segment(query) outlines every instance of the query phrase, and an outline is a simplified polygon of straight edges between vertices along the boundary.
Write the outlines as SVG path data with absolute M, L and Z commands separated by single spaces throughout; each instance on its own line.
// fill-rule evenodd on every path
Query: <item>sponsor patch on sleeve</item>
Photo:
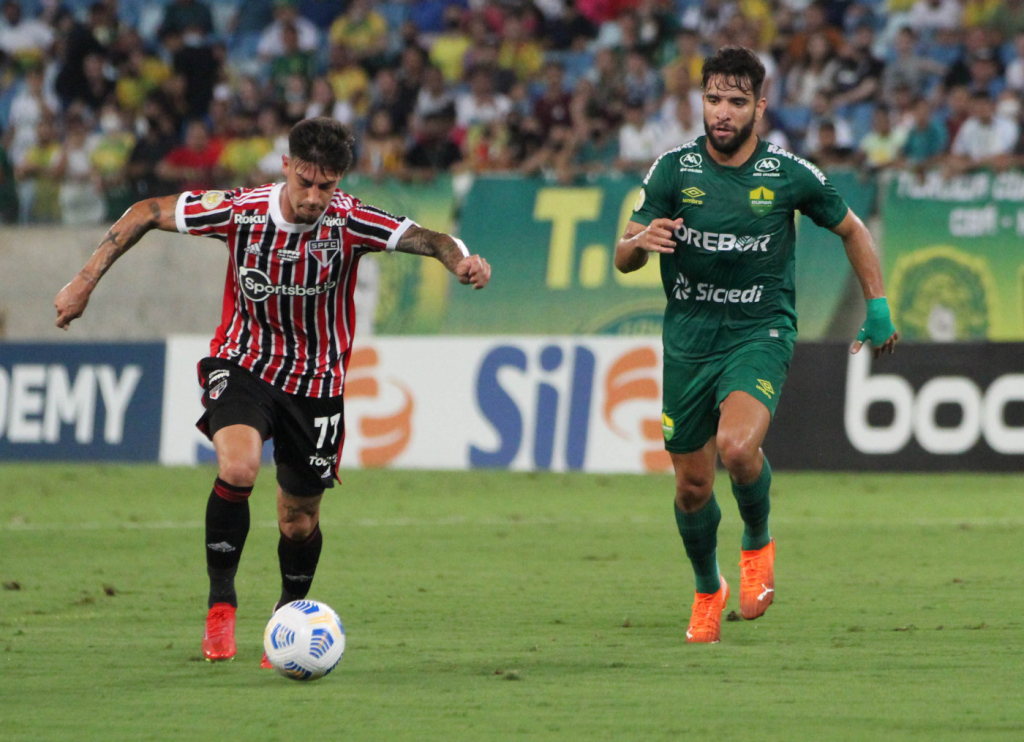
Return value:
M 221 205 L 225 200 L 225 195 L 224 191 L 212 190 L 206 192 L 201 199 L 201 203 L 204 208 L 208 210 L 211 210 Z

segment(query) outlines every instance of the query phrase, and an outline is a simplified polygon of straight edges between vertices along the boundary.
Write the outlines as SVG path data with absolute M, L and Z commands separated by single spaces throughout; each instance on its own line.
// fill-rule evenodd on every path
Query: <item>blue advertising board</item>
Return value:
M 74 343 L 62 344 L 0 343 L 0 461 L 37 460 L 80 460 L 157 461 L 159 454 L 164 381 L 165 343 Z

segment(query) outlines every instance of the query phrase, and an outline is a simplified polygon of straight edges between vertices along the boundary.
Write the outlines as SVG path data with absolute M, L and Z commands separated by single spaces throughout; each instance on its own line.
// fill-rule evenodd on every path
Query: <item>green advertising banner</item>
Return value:
M 460 237 L 490 261 L 494 274 L 485 296 L 453 291 L 443 331 L 453 333 L 660 334 L 665 301 L 656 258 L 640 271 L 623 275 L 613 268 L 614 245 L 624 230 L 640 188 L 639 179 L 606 177 L 584 186 L 563 187 L 536 180 L 488 177 L 476 179 L 461 211 Z M 801 218 L 797 248 L 797 290 L 800 336 L 804 339 L 821 338 L 837 310 L 850 269 L 838 237 Z M 855 173 L 838 173 L 833 182 L 857 213 L 868 214 L 874 194 L 872 184 L 863 184 Z
M 362 260 L 376 260 L 379 267 L 379 285 L 375 332 L 384 335 L 422 334 L 448 332 L 444 325 L 447 313 L 446 303 L 450 287 L 448 273 L 436 260 L 409 259 L 405 257 L 369 255 Z M 347 175 L 344 181 L 344 190 L 365 202 L 394 214 L 408 216 L 423 227 L 446 233 L 452 233 L 455 208 L 455 199 L 450 175 L 440 176 L 429 183 L 411 184 L 393 180 L 380 181 L 360 175 Z
M 1007 172 L 998 174 L 982 173 L 945 180 L 936 172 L 921 179 L 910 173 L 900 173 L 889 188 L 884 212 L 885 254 L 887 289 L 895 323 L 904 338 L 918 340 L 1024 340 L 1024 172 Z

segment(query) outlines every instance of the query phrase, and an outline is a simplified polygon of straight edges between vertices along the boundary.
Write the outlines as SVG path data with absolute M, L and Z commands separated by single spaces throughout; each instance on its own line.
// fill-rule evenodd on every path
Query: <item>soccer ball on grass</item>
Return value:
M 331 672 L 341 659 L 345 646 L 345 632 L 341 621 L 336 612 L 324 603 L 310 600 L 299 600 L 284 605 L 274 613 L 264 632 L 264 648 L 269 661 L 278 672 L 290 678 L 303 681 L 316 680 Z

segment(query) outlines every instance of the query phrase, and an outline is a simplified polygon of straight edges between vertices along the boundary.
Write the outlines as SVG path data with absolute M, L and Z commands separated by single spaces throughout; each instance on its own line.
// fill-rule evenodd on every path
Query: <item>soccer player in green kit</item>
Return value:
M 869 231 L 814 165 L 752 135 L 755 124 L 765 113 L 766 101 L 760 96 L 766 70 L 753 52 L 743 47 L 724 47 L 704 62 L 702 77 L 705 136 L 663 154 L 651 167 L 615 256 L 615 267 L 623 273 L 641 269 L 651 253 L 658 253 L 667 302 L 664 321 L 663 429 L 676 477 L 675 513 L 678 528 L 696 576 L 696 594 L 686 641 L 711 644 L 720 640 L 722 615 L 730 592 L 720 573 L 716 551 L 721 512 L 713 491 L 716 456 L 727 470 L 744 525 L 741 549 L 740 611 L 745 620 L 761 617 L 774 598 L 774 545 L 768 527 L 771 468 L 761 449 L 785 380 L 797 332 L 794 282 L 795 210 L 839 235 L 867 302 L 867 318 L 850 350 L 855 353 L 869 340 L 876 357 L 892 350 L 898 338 L 885 300 L 881 268 Z

